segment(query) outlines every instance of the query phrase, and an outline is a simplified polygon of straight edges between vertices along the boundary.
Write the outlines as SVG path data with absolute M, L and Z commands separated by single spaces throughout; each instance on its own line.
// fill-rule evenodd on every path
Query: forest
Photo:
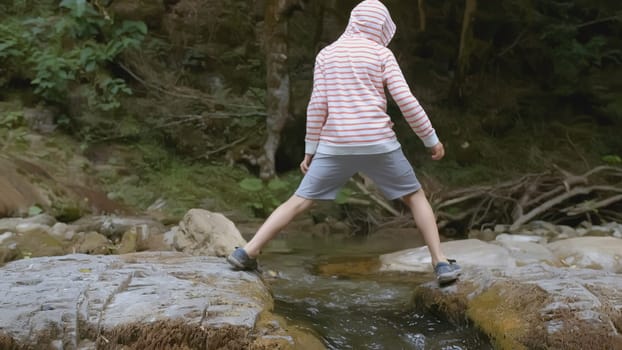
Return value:
M 352 176 L 333 201 L 311 202 L 291 196 L 303 178 L 299 164 L 305 155 L 307 112 L 313 86 L 316 55 L 344 34 L 352 9 L 362 0 L 0 0 L 0 306 L 0 348 L 5 349 L 423 349 L 617 349 L 622 342 L 622 33 L 621 0 L 382 0 L 398 29 L 388 46 L 443 144 L 446 156 L 438 161 L 415 134 L 391 97 L 382 124 L 391 125 L 424 190 L 404 196 L 404 201 L 386 199 L 365 173 Z M 300 199 L 267 226 L 264 220 L 287 198 Z M 285 227 L 279 224 L 309 207 Z M 343 118 L 362 124 L 359 116 Z
M 145 208 L 163 192 L 181 213 L 209 196 L 236 206 L 250 206 L 255 216 L 264 216 L 295 187 L 300 178 L 296 171 L 304 152 L 305 113 L 312 85 L 314 55 L 341 35 L 356 1 L 196 0 L 128 1 L 102 0 L 4 0 L 0 6 L 0 98 L 3 108 L 0 120 L 4 139 L 25 123 L 23 116 L 10 108 L 42 106 L 51 112 L 57 128 L 80 143 L 83 154 L 93 156 L 111 144 L 139 150 L 141 155 L 130 171 L 133 181 L 121 181 L 113 176 L 104 180 L 110 195 L 135 207 Z M 414 165 L 439 216 L 439 224 L 461 230 L 493 223 L 522 224 L 536 218 L 575 225 L 583 220 L 619 220 L 622 143 L 622 7 L 617 0 L 577 0 L 427 1 L 385 0 L 399 30 L 390 45 L 414 93 L 425 108 L 448 153 L 442 162 L 431 162 L 425 148 L 407 126 L 393 102 L 388 107 L 404 150 Z M 337 204 L 351 208 L 363 220 L 399 216 L 400 205 L 382 200 L 363 177 L 352 181 L 341 193 Z M 187 178 L 201 188 L 205 177 L 213 178 L 209 191 L 188 195 Z M 231 173 L 235 181 L 230 184 L 224 179 Z

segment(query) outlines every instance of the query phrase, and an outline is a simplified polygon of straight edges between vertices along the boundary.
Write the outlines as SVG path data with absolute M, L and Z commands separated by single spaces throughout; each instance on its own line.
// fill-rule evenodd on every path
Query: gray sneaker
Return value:
M 233 268 L 237 270 L 256 270 L 258 266 L 256 259 L 250 258 L 243 248 L 237 247 L 226 259 Z
M 452 282 L 456 280 L 461 273 L 461 267 L 457 264 L 455 260 L 451 259 L 448 259 L 448 262 L 441 262 L 437 263 L 434 269 L 437 279 L 440 284 L 444 284 Z

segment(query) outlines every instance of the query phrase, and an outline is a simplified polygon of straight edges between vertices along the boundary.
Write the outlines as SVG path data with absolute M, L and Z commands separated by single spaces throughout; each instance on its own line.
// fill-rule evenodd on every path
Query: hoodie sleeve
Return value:
M 433 127 L 425 111 L 418 101 L 413 95 L 406 81 L 394 55 L 390 50 L 387 50 L 387 54 L 384 61 L 383 78 L 384 83 L 392 97 L 399 107 L 404 117 L 411 128 L 422 141 L 426 147 L 432 147 L 440 142 Z
M 328 109 L 327 105 L 326 90 L 326 81 L 324 75 L 320 55 L 317 56 L 315 66 L 313 80 L 313 88 L 307 111 L 305 147 L 305 154 L 315 154 L 319 142 L 320 132 L 326 121 L 327 113 Z

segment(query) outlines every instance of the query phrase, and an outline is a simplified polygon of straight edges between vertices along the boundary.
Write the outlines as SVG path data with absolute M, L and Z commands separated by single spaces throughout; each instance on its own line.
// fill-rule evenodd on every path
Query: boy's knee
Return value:
M 298 195 L 293 195 L 289 200 L 289 201 L 295 208 L 297 212 L 301 212 L 305 211 L 311 207 L 314 202 L 313 200 L 297 196 Z

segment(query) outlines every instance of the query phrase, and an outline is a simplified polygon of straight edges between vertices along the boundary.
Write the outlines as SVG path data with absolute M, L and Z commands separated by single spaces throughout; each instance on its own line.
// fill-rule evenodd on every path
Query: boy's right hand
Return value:
M 300 164 L 300 168 L 302 173 L 305 174 L 307 172 L 313 157 L 313 155 L 309 154 L 305 154 L 305 156 L 303 160 Z
M 432 159 L 435 160 L 439 160 L 443 158 L 445 154 L 445 152 L 443 144 L 440 142 L 434 146 L 430 148 L 431 156 Z

